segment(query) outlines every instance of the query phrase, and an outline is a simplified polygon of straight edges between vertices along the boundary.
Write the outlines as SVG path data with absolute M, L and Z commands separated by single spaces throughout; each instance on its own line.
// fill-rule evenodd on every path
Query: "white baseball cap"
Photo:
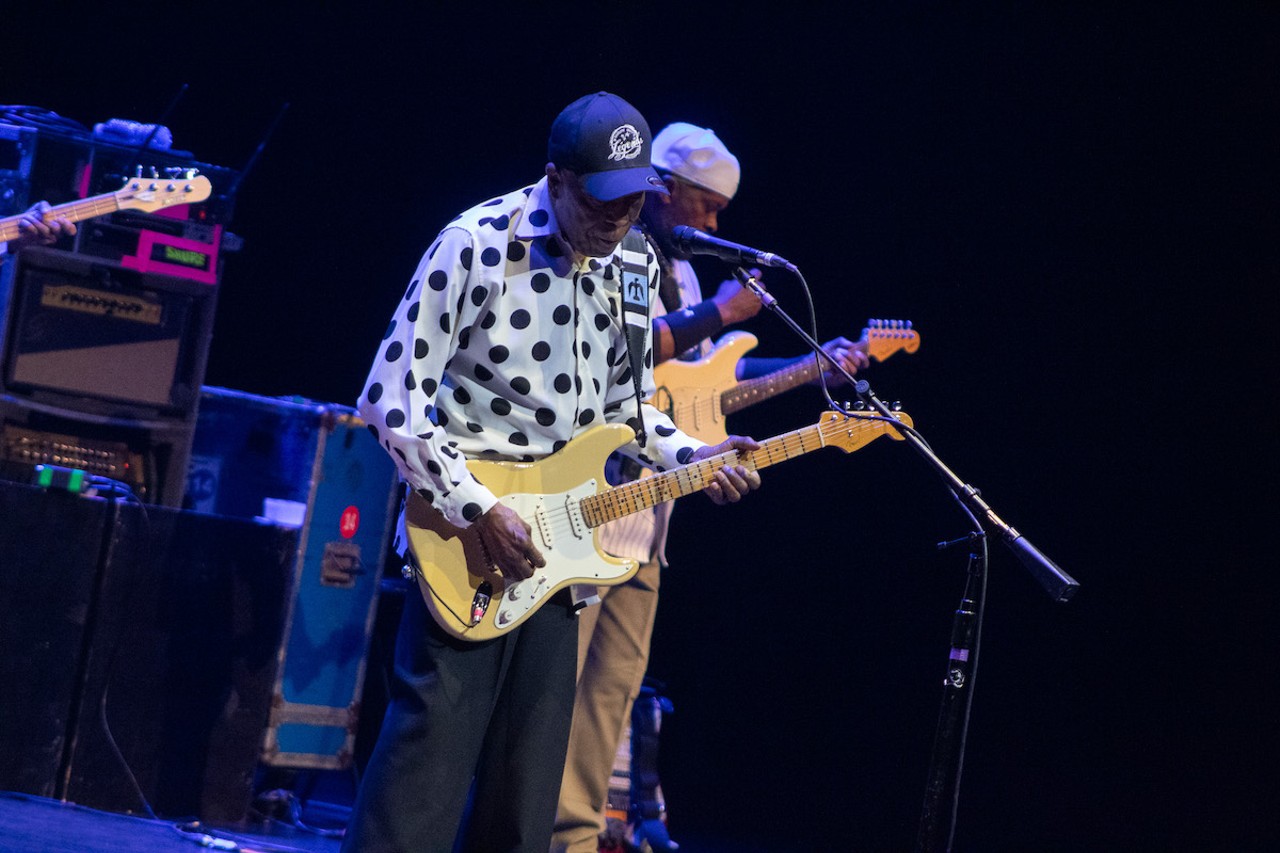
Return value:
M 681 122 L 675 122 L 662 129 L 653 140 L 651 155 L 652 167 L 673 174 L 690 183 L 732 199 L 738 188 L 740 177 L 739 161 L 725 146 L 712 130 Z

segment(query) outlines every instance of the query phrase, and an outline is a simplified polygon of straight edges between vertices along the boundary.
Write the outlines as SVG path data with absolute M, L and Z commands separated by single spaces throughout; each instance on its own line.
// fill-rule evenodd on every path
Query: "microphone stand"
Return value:
M 899 423 L 896 429 L 942 478 L 973 526 L 970 533 L 961 539 L 938 544 L 940 549 L 967 542 L 971 546 L 965 588 L 959 609 L 955 612 L 943 699 L 928 776 L 925 800 L 915 848 L 920 853 L 949 850 L 954 833 L 956 808 L 979 646 L 987 573 L 987 536 L 981 520 L 999 532 L 1000 538 L 1055 602 L 1066 603 L 1080 584 L 1037 549 L 1024 536 L 1000 519 L 972 485 L 965 483 L 940 460 L 914 428 Z M 886 419 L 894 419 L 892 411 L 871 391 L 868 381 L 855 379 L 778 305 L 757 279 L 740 266 L 733 271 L 736 278 L 759 298 L 762 304 L 782 320 L 830 368 L 844 377 L 864 405 Z

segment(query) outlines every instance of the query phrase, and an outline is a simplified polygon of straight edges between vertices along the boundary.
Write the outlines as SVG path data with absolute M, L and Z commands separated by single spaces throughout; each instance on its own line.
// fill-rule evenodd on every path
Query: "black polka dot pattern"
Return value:
M 392 452 L 407 483 L 455 523 L 470 523 L 492 504 L 494 496 L 471 475 L 467 458 L 535 460 L 562 449 L 578 434 L 606 420 L 620 422 L 635 416 L 635 400 L 618 296 L 619 256 L 589 260 L 576 271 L 562 248 L 544 182 L 465 211 L 444 229 L 425 255 L 385 333 L 381 353 L 372 368 L 359 409 L 373 435 Z M 683 438 L 661 414 L 646 407 L 650 444 L 646 451 L 660 463 L 674 465 Z M 650 260 L 649 279 L 657 280 L 656 262 Z

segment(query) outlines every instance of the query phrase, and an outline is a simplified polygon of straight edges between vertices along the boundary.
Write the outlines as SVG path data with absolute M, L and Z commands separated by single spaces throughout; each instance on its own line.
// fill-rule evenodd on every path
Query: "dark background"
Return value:
M 200 161 L 237 168 L 245 165 L 286 102 L 289 106 L 239 191 L 232 228 L 245 247 L 225 264 L 207 382 L 250 392 L 353 404 L 390 313 L 425 246 L 455 212 L 540 176 L 547 126 L 565 103 L 601 88 L 627 97 L 656 129 L 677 119 L 713 127 L 743 162 L 742 190 L 721 222 L 721 236 L 780 253 L 798 264 L 814 294 L 820 339 L 856 335 L 870 317 L 913 320 L 923 345 L 865 373 L 881 398 L 900 401 L 944 463 L 1082 585 L 1073 601 L 1055 605 L 1002 544 L 992 542 L 989 592 L 956 835 L 957 850 L 1274 849 L 1275 821 L 1273 557 L 1263 509 L 1275 509 L 1274 324 L 1278 13 L 1262 2 L 1118 11 L 1107 4 L 953 5 L 754 12 L 599 3 L 576 14 L 472 3 L 467 9 L 211 4 L 30 5 L 4 13 L 1 102 L 42 107 L 89 126 L 111 118 L 164 122 Z M 662 775 L 673 835 L 691 852 L 718 842 L 740 850 L 907 849 L 915 838 L 965 554 L 934 549 L 967 528 L 939 480 L 909 447 L 882 439 L 849 457 L 829 449 L 769 470 L 761 494 L 726 510 L 689 497 L 677 511 L 651 668 L 676 706 L 662 733 Z M 824 403 L 808 388 L 742 413 L 734 429 L 763 437 L 816 421 Z M 750 323 L 762 354 L 793 355 L 801 345 L 766 313 Z M 771 272 L 765 283 L 793 317 L 808 316 L 798 280 Z

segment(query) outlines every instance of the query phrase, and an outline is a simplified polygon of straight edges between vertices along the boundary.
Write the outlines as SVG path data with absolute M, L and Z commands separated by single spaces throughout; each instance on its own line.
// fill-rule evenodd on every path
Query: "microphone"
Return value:
M 673 228 L 672 234 L 675 244 L 681 251 L 691 254 L 711 255 L 729 263 L 740 265 L 753 265 L 784 268 L 797 273 L 797 268 L 784 258 L 772 253 L 765 252 L 717 238 L 688 226 L 680 225 Z

